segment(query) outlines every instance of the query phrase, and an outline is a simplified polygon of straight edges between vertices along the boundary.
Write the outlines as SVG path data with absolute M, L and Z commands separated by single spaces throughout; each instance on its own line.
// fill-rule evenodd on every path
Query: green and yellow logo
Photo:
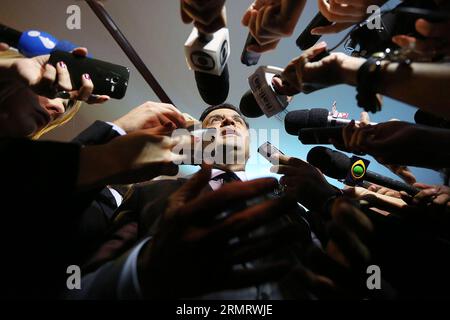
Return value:
M 354 162 L 351 168 L 351 173 L 352 177 L 356 180 L 363 178 L 366 173 L 366 166 L 363 160 L 362 161 L 361 159 L 355 162 Z

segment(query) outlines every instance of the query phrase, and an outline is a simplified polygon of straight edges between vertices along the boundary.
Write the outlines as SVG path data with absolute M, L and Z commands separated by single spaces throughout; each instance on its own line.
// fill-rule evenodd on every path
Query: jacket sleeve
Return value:
M 72 194 L 75 190 L 78 176 L 80 151 L 80 145 L 69 143 L 38 141 L 34 141 L 26 139 L 0 139 L 0 146 L 1 153 L 0 162 L 0 167 L 2 180 L 1 187 L 1 195 L 4 197 L 21 193 L 24 199 L 40 197 L 60 197 Z
M 72 142 L 82 145 L 93 145 L 104 144 L 121 135 L 115 130 L 114 130 L 113 126 L 105 122 L 97 120 L 90 126 L 73 139 Z

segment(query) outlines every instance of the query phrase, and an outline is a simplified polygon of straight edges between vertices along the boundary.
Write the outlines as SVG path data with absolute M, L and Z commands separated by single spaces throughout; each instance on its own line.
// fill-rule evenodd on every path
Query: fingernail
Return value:
M 315 28 L 313 29 L 312 29 L 310 33 L 312 34 L 310 35 L 318 35 L 318 34 Z
M 86 80 L 90 80 L 91 79 L 89 74 L 83 74 L 83 76 Z
M 65 69 L 66 68 L 66 64 L 63 62 L 61 61 L 58 63 L 60 67 Z

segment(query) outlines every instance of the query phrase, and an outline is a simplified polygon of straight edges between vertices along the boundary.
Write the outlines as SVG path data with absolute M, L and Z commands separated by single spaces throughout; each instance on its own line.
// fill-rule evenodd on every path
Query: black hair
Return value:
M 247 127 L 248 128 L 249 128 L 249 124 L 248 123 L 243 115 L 240 110 L 233 105 L 228 103 L 224 103 L 222 104 L 211 106 L 205 109 L 201 115 L 199 119 L 202 123 L 207 116 L 207 115 L 215 110 L 220 109 L 229 109 L 233 110 L 239 114 L 244 121 Z

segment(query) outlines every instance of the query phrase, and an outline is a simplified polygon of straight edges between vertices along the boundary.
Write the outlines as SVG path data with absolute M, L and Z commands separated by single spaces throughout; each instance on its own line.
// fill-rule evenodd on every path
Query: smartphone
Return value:
M 265 142 L 265 143 L 261 145 L 258 149 L 258 153 L 259 153 L 267 160 L 272 163 L 273 163 L 272 155 L 277 154 L 285 155 L 284 154 L 284 153 L 274 146 L 269 142 Z
M 58 62 L 63 61 L 67 66 L 70 76 L 73 88 L 77 89 L 81 87 L 82 74 L 89 74 L 94 85 L 93 94 L 100 95 L 107 95 L 115 99 L 122 99 L 125 95 L 128 85 L 130 70 L 126 67 L 95 59 L 77 56 L 70 53 L 56 50 L 52 52 L 50 56 L 49 63 L 55 67 Z

